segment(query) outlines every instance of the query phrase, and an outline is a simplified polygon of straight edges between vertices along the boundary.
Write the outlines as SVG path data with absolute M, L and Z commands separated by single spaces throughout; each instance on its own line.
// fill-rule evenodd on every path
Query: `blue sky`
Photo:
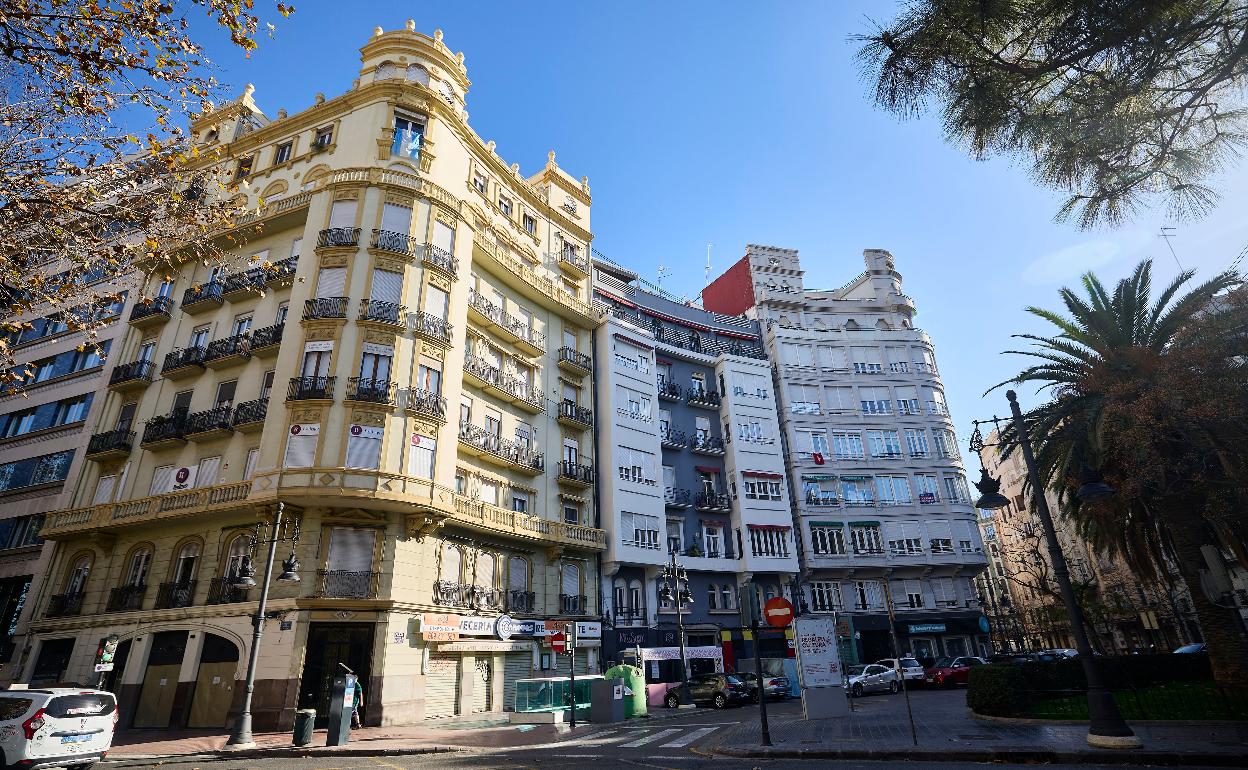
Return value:
M 1231 168 L 1217 184 L 1224 196 L 1218 209 L 1200 222 L 1171 223 L 1161 203 L 1121 229 L 1086 231 L 1052 221 L 1062 196 L 1035 188 L 1024 165 L 1005 157 L 977 163 L 942 138 L 938 120 L 930 117 L 901 122 L 875 108 L 856 64 L 852 36 L 892 17 L 892 2 L 752 2 L 506 3 L 502 2 L 334 3 L 304 0 L 249 60 L 219 44 L 211 49 L 222 79 L 237 88 L 254 82 L 257 102 L 271 117 L 282 107 L 293 113 L 309 106 L 318 90 L 331 97 L 348 89 L 359 68 L 358 51 L 376 26 L 398 30 L 410 16 L 424 34 L 440 27 L 451 50 L 464 51 L 472 88 L 468 96 L 470 122 L 484 139 L 495 139 L 500 156 L 533 174 L 554 148 L 560 165 L 575 176 L 590 176 L 596 248 L 654 282 L 660 264 L 672 270 L 662 286 L 681 295 L 701 289 L 708 241 L 716 275 L 742 255 L 746 242 L 800 249 L 808 288 L 837 287 L 861 271 L 863 248 L 889 248 L 920 311 L 917 322 L 932 336 L 960 438 L 965 442 L 971 419 L 1007 412 L 1003 393 L 980 397 L 984 390 L 1021 369 L 1024 359 L 1000 354 L 1015 345 L 1010 333 L 1047 331 L 1022 310 L 1027 305 L 1058 308 L 1056 290 L 1092 268 L 1106 281 L 1127 275 L 1140 258 L 1155 257 L 1159 285 L 1178 271 L 1174 258 L 1157 234 L 1162 226 L 1176 225 L 1173 245 L 1183 266 L 1208 275 L 1227 266 L 1248 242 L 1248 179 Z

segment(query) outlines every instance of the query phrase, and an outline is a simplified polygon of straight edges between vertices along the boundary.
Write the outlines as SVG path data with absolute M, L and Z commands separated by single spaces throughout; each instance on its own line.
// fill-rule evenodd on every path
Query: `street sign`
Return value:
M 562 632 L 558 632 L 548 637 L 552 650 L 558 654 L 562 654 L 567 650 L 566 637 Z
M 777 628 L 786 628 L 792 623 L 795 613 L 793 604 L 782 597 L 775 597 L 764 603 L 764 619 L 771 626 Z
M 97 663 L 94 668 L 96 673 L 107 672 L 114 670 L 114 663 Z

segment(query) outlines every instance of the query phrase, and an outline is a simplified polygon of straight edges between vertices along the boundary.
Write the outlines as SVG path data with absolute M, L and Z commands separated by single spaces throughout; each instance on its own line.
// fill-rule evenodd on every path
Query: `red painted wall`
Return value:
M 741 259 L 703 289 L 702 296 L 703 309 L 728 315 L 740 315 L 754 305 L 754 296 L 748 256 Z

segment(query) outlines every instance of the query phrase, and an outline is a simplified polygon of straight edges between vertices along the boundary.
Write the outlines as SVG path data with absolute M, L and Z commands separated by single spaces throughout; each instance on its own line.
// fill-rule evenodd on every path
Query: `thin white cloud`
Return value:
M 1147 233 L 1131 232 L 1114 239 L 1102 238 L 1075 244 L 1044 255 L 1034 260 L 1023 270 L 1022 277 L 1025 282 L 1032 285 L 1047 285 L 1068 282 L 1089 271 L 1093 271 L 1110 263 L 1123 254 L 1138 250 L 1148 238 Z

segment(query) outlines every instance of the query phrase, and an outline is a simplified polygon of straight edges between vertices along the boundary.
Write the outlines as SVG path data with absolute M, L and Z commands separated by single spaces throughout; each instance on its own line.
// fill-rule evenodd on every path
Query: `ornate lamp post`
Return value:
M 252 619 L 253 637 L 248 659 L 243 703 L 233 731 L 226 745 L 231 748 L 243 749 L 256 746 L 252 735 L 252 715 L 251 710 L 258 657 L 277 546 L 279 542 L 289 541 L 291 545 L 290 555 L 282 564 L 283 572 L 277 577 L 277 581 L 295 583 L 300 581 L 298 573 L 300 566 L 295 553 L 300 533 L 299 518 L 283 521 L 284 502 L 277 502 L 268 539 L 264 539 L 262 523 L 256 523 L 251 531 L 249 553 L 244 556 L 233 585 L 237 588 L 248 589 L 257 586 L 254 558 L 257 545 L 267 544 L 268 548 L 257 609 Z
M 1076 599 L 1066 560 L 1059 543 L 1052 517 L 1047 504 L 1044 485 L 1037 468 L 1028 430 L 1014 391 L 1010 390 L 1007 395 L 1011 410 L 1012 422 L 1025 463 L 1030 484 L 1033 490 L 1037 514 L 1041 521 L 1053 571 L 1070 624 L 1086 679 L 1090 726 L 1086 739 L 1089 745 L 1102 748 L 1138 748 L 1143 744 L 1123 719 L 1110 691 L 1105 684 L 1091 646 L 1081 609 Z M 999 493 L 1000 482 L 989 475 L 986 469 L 982 469 L 981 481 L 975 485 L 982 495 L 975 507 L 990 509 L 1004 508 L 1010 502 Z M 1114 494 L 1114 490 L 1101 480 L 1099 473 L 1087 469 L 1081 478 L 1082 484 L 1076 494 L 1084 502 L 1103 499 Z M 980 421 L 975 421 L 975 429 L 971 439 L 970 449 L 978 454 L 986 447 L 979 429 Z M 995 417 L 989 422 L 998 427 L 1001 420 Z
M 660 576 L 662 587 L 660 591 L 660 599 L 665 604 L 676 604 L 679 653 L 681 669 L 681 682 L 678 692 L 681 705 L 689 705 L 691 701 L 688 690 L 688 666 L 684 626 L 682 614 L 684 605 L 693 605 L 693 598 L 688 586 L 688 572 L 676 563 L 676 553 L 673 549 L 670 554 L 670 563 L 664 566 Z

